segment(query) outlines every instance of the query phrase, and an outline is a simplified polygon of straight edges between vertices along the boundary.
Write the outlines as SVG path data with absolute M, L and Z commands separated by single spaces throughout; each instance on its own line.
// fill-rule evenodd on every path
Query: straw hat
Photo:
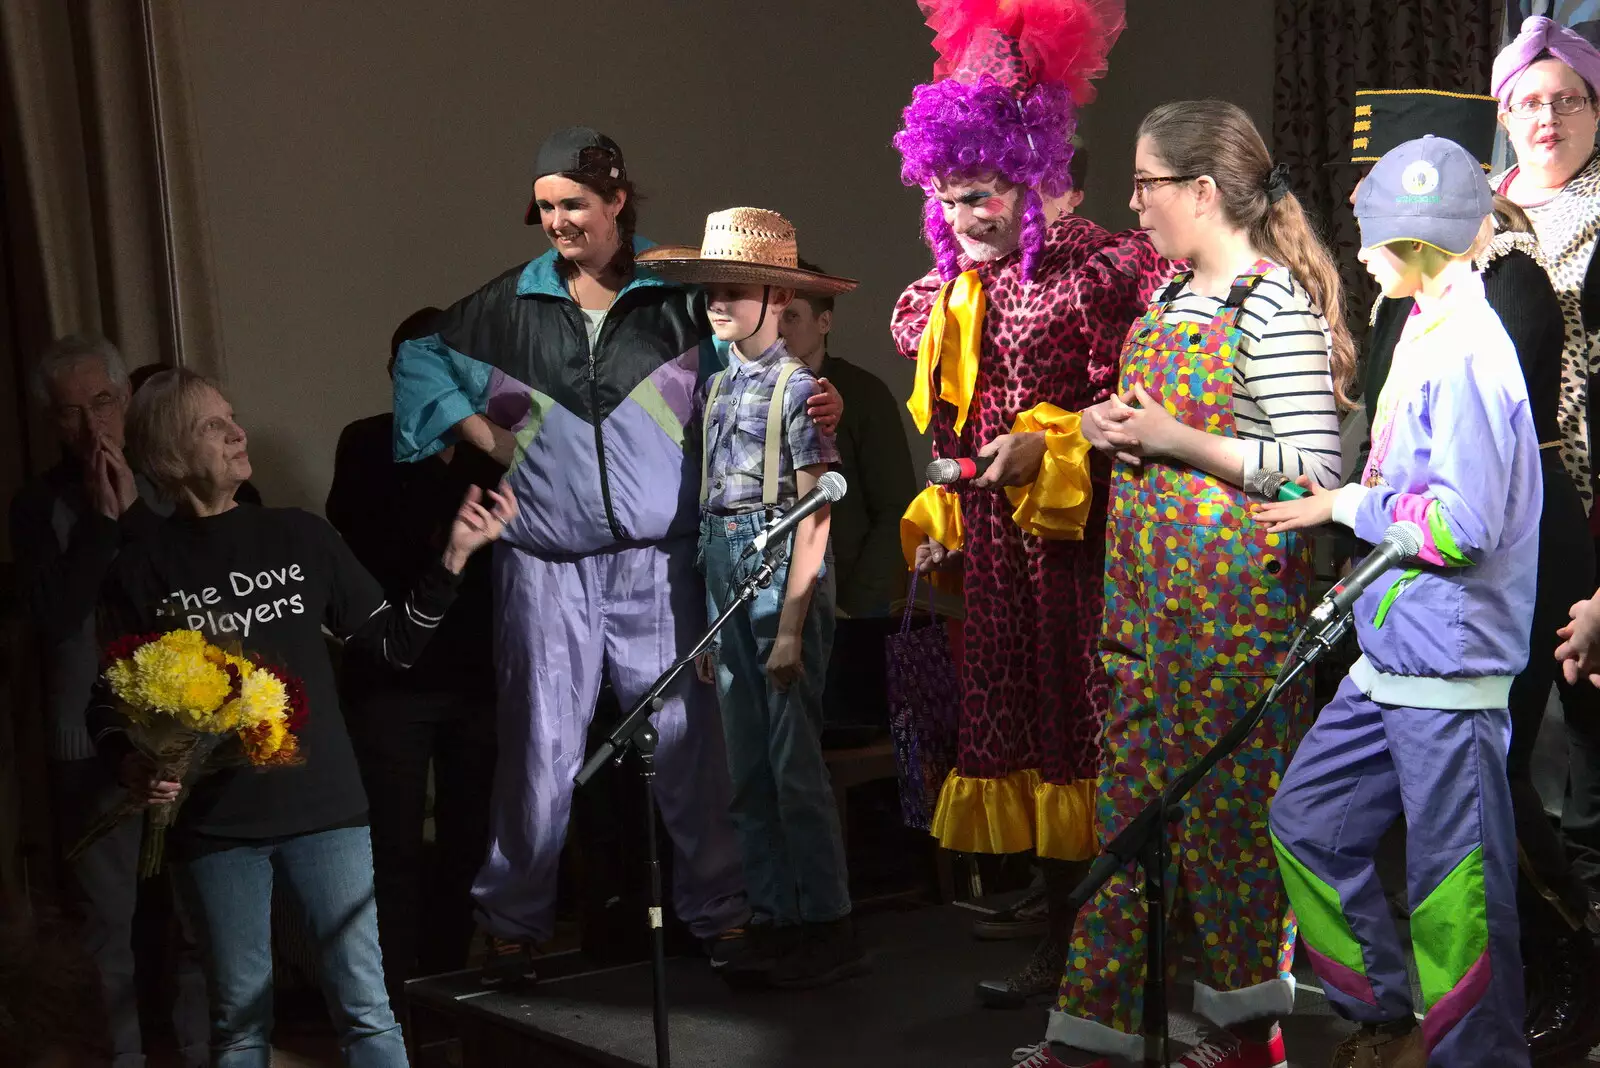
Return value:
M 707 218 L 702 246 L 698 249 L 685 246 L 658 246 L 640 253 L 635 261 L 667 279 L 697 284 L 724 282 L 779 286 L 805 293 L 832 295 L 855 289 L 858 281 L 799 269 L 795 228 L 780 214 L 765 209 L 738 207 L 712 213 Z

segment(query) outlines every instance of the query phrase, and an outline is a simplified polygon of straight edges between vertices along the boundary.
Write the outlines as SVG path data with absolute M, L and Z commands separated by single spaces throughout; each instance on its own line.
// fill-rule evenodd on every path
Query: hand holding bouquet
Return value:
M 147 768 L 148 788 L 130 788 L 130 796 L 95 823 L 67 856 L 70 862 L 127 817 L 150 810 L 139 864 L 142 877 L 159 871 L 165 834 L 192 782 L 208 771 L 241 764 L 269 767 L 301 763 L 295 732 L 305 717 L 305 700 L 301 681 L 261 659 L 223 650 L 192 629 L 130 637 L 113 642 L 105 654 L 108 665 L 102 678 L 128 722 L 127 735 Z M 160 786 L 163 782 L 177 784 L 177 793 Z

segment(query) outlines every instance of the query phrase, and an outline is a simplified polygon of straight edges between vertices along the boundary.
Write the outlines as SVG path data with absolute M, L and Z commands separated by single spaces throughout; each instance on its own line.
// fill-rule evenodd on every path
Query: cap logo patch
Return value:
M 1439 186 L 1440 178 L 1438 170 L 1428 160 L 1417 160 L 1406 167 L 1401 176 L 1401 185 L 1405 192 L 1413 196 L 1423 196 L 1433 192 Z

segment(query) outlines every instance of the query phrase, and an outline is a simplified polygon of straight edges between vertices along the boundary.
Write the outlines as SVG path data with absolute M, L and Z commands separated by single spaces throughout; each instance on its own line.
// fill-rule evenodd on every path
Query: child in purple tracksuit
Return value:
M 1394 521 L 1413 521 L 1423 532 L 1422 552 L 1366 589 L 1353 612 L 1362 655 L 1302 743 L 1272 804 L 1271 832 L 1303 943 L 1336 1011 L 1362 1024 L 1333 1062 L 1364 1066 L 1526 1068 L 1522 982 L 1515 897 L 1516 844 L 1505 764 L 1510 731 L 1508 689 L 1528 658 L 1542 489 L 1537 440 L 1517 356 L 1467 259 L 1492 209 L 1491 194 L 1478 163 L 1456 143 L 1430 136 L 1403 144 L 1383 157 L 1357 192 L 1363 262 L 1390 297 L 1415 296 L 1417 306 L 1397 345 L 1394 366 L 1372 413 L 1372 452 L 1361 483 L 1294 502 L 1261 506 L 1256 517 L 1277 531 L 1337 521 L 1374 544 Z M 1374 868 L 1373 854 L 1388 825 L 1403 815 L 1407 823 L 1410 926 L 1426 1016 L 1417 1030 L 1404 955 Z

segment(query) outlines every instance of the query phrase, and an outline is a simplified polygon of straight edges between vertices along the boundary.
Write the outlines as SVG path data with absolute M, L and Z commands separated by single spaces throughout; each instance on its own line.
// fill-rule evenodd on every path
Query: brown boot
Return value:
M 1335 1049 L 1330 1062 L 1330 1068 L 1426 1068 L 1427 1057 L 1420 1029 L 1414 1028 L 1401 1034 L 1363 1029 L 1348 1037 Z

